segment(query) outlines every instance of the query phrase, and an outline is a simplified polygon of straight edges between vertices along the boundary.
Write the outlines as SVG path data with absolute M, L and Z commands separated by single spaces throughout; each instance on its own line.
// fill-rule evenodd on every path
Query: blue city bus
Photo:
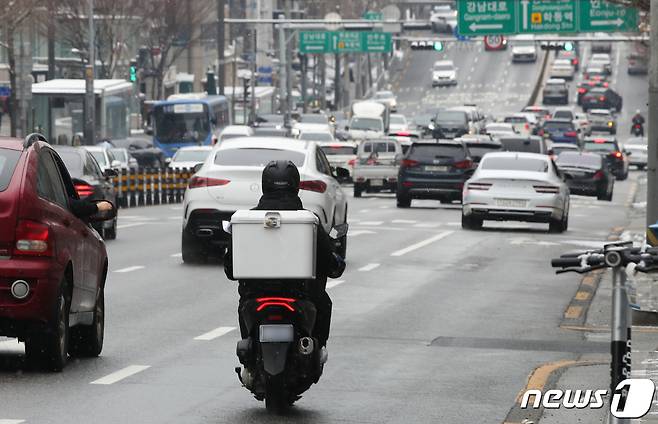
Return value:
M 163 150 L 166 156 L 171 157 L 180 147 L 199 145 L 212 145 L 214 137 L 218 135 L 221 130 L 230 124 L 230 105 L 226 97 L 217 95 L 209 95 L 203 94 L 190 94 L 172 95 L 165 101 L 158 101 L 153 104 L 151 119 L 153 134 L 154 146 Z

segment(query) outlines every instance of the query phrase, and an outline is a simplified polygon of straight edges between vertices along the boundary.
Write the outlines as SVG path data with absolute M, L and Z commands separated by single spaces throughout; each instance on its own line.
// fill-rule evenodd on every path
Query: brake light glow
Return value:
M 581 87 L 581 88 L 578 89 L 578 93 L 583 94 L 587 92 L 587 90 L 586 89 Z
M 564 136 L 571 137 L 577 137 L 577 132 L 573 131 L 568 131 L 570 132 L 566 132 L 565 131 Z
M 475 183 L 468 183 L 467 185 L 467 189 L 470 190 L 477 190 L 486 191 L 490 189 L 492 185 L 491 183 L 479 183 L 473 182 Z
M 419 165 L 419 162 L 415 160 L 405 159 L 401 161 L 401 165 L 404 167 L 414 167 Z
M 91 185 L 87 184 L 75 184 L 74 186 L 77 193 L 80 198 L 82 199 L 89 196 L 94 193 L 94 189 Z
M 612 154 L 617 158 L 622 158 L 623 154 L 621 152 L 617 151 Z
M 528 130 L 529 130 L 529 123 L 526 122 L 524 126 L 525 129 Z
M 15 244 L 14 255 L 47 256 L 52 256 L 53 252 L 52 245 L 50 242 L 49 226 L 34 221 L 24 220 L 19 220 L 15 233 L 16 242 Z
M 302 190 L 312 191 L 314 192 L 323 193 L 327 190 L 327 185 L 323 181 L 317 180 L 308 180 L 306 181 L 301 181 L 299 187 Z
M 354 167 L 356 162 L 356 159 L 352 159 L 347 162 L 348 166 Z
M 193 176 L 190 180 L 188 186 L 190 189 L 203 187 L 222 186 L 228 184 L 231 180 L 224 179 L 220 179 L 204 177 Z
M 404 131 L 400 131 L 395 134 L 398 136 L 410 136 L 411 134 L 410 132 Z
M 606 140 L 604 139 L 598 138 L 593 140 L 595 142 L 593 143 L 601 144 L 606 142 Z
M 555 194 L 559 193 L 559 187 L 554 186 L 550 185 L 533 185 L 533 187 L 537 193 L 548 194 Z
M 609 85 L 609 83 L 608 82 L 604 82 L 603 85 L 603 87 L 607 88 Z
M 453 165 L 453 166 L 458 169 L 468 169 L 472 167 L 473 163 L 470 159 L 467 159 L 462 161 L 456 162 Z
M 577 58 L 573 58 L 572 60 L 572 64 L 575 65 L 577 65 L 579 63 L 579 59 Z
M 606 101 L 606 97 L 604 96 L 600 96 L 599 99 L 599 101 L 603 102 Z
M 594 181 L 595 180 L 599 180 L 603 179 L 604 175 L 603 171 L 599 170 L 598 171 L 597 170 L 593 176 Z
M 274 297 L 266 297 L 264 298 L 258 298 L 256 299 L 259 304 L 256 310 L 259 312 L 268 307 L 273 306 L 278 306 L 283 307 L 287 309 L 292 312 L 296 311 L 295 310 L 291 303 L 293 303 L 297 300 L 292 298 Z

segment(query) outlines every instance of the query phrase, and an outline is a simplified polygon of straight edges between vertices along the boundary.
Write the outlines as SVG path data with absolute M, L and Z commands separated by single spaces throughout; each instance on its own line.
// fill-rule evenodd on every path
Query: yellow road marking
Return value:
M 563 316 L 567 319 L 575 319 L 579 318 L 582 314 L 583 309 L 582 306 L 569 306 L 565 312 Z
M 590 294 L 589 292 L 582 291 L 578 291 L 576 294 L 575 299 L 580 301 L 584 301 L 589 299 L 591 295 Z

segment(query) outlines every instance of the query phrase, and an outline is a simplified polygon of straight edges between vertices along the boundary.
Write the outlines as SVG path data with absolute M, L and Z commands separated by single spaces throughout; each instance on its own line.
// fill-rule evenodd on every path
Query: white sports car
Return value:
M 569 189 L 560 176 L 559 172 L 550 156 L 531 153 L 505 152 L 486 153 L 473 176 L 464 184 L 462 214 L 462 227 L 466 229 L 480 229 L 484 220 L 542 222 L 549 223 L 549 232 L 562 232 L 567 231 L 570 200 Z
M 322 150 L 313 142 L 283 138 L 265 138 L 256 136 L 226 140 L 215 148 L 197 173 L 191 178 L 184 197 L 184 212 L 182 234 L 182 254 L 184 262 L 199 262 L 213 252 L 222 252 L 227 246 L 229 238 L 222 225 L 222 221 L 230 221 L 230 217 L 236 210 L 253 208 L 257 205 L 262 192 L 261 188 L 262 172 L 266 164 L 273 160 L 290 160 L 298 167 L 301 179 L 300 188 L 300 197 L 305 208 L 317 214 L 324 228 L 328 233 L 333 227 L 347 223 L 347 197 L 337 181 L 337 177 L 345 178 L 349 177 L 348 171 L 342 168 L 335 169 L 338 175 L 334 176 L 330 164 Z M 340 239 L 339 253 L 345 254 L 346 247 L 346 235 Z

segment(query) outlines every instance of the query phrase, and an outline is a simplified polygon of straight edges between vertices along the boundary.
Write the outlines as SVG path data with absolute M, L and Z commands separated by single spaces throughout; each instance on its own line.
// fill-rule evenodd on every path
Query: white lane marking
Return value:
M 132 266 L 130 267 L 124 268 L 117 270 L 113 271 L 116 273 L 126 273 L 134 271 L 145 268 L 144 266 Z
M 171 255 L 170 256 L 170 257 L 175 258 L 177 258 L 182 257 L 182 253 L 176 253 Z
M 183 210 L 183 207 L 182 206 L 179 206 L 175 207 L 170 207 L 171 210 L 177 210 L 175 211 Z
M 356 230 L 358 231 L 348 232 L 348 237 L 355 237 L 360 235 L 371 234 L 377 234 L 373 231 L 365 230 Z
M 15 419 L 0 419 L 0 424 L 20 424 L 26 422 L 25 420 Z
M 368 264 L 358 269 L 358 271 L 365 272 L 373 270 L 380 266 L 380 264 L 378 263 L 370 263 L 372 264 Z
M 364 221 L 360 222 L 361 227 L 362 226 L 378 226 L 383 224 L 385 222 L 381 221 Z
M 391 223 L 398 224 L 413 224 L 418 223 L 416 222 L 418 221 L 414 220 L 396 219 L 391 221 L 393 222 Z
M 198 340 L 209 341 L 217 338 L 227 334 L 236 329 L 236 327 L 219 327 L 215 329 L 194 338 L 194 340 Z
M 91 382 L 90 384 L 101 385 L 110 385 L 120 381 L 126 378 L 150 368 L 150 366 L 144 365 L 131 365 L 113 373 L 101 378 Z
M 145 223 L 131 223 L 129 224 L 123 224 L 117 225 L 117 229 L 121 229 L 145 225 Z
M 414 226 L 414 227 L 421 228 L 435 228 L 441 226 L 441 223 L 420 223 L 415 225 Z
M 370 211 L 369 209 L 363 209 L 358 212 L 360 213 L 366 213 Z
M 335 280 L 331 281 L 328 281 L 326 285 L 326 289 L 330 289 L 335 287 L 345 282 L 345 280 Z
M 392 207 L 389 205 L 382 205 L 384 206 L 380 206 L 379 209 L 389 209 Z
M 440 233 L 435 236 L 412 245 L 400 250 L 393 252 L 390 256 L 402 256 L 408 253 L 421 248 L 435 242 L 440 240 L 454 233 L 453 231 L 446 231 Z

